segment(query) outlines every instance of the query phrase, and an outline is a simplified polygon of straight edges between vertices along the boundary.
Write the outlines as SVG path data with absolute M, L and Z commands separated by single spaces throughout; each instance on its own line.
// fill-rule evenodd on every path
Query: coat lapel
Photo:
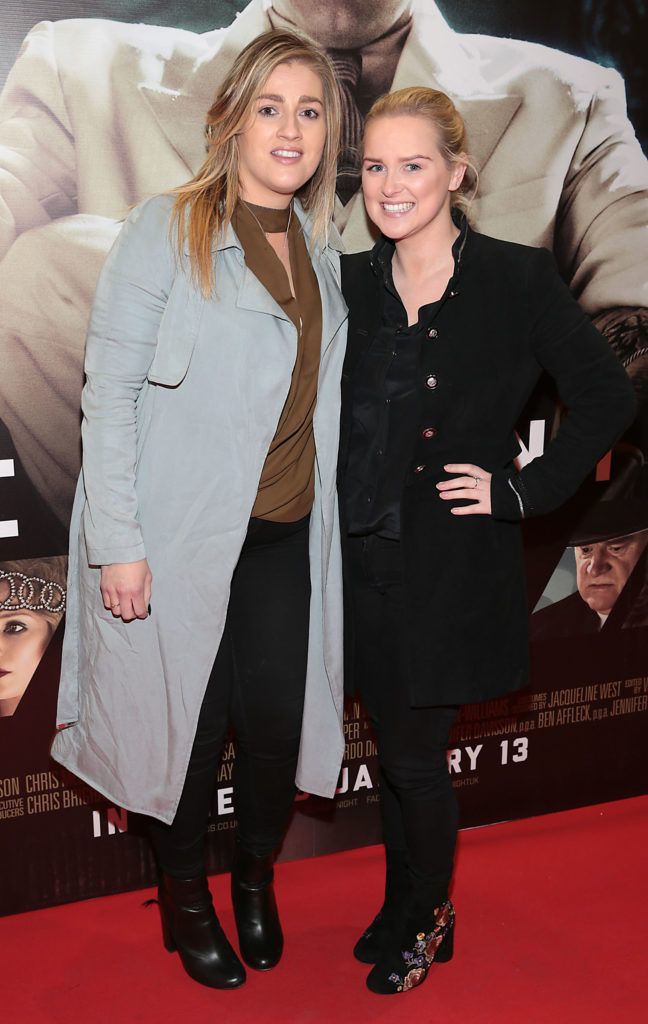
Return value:
M 218 278 L 218 260 L 222 252 L 229 249 L 238 249 L 238 262 L 241 276 L 239 282 L 236 303 L 237 308 L 255 312 L 267 314 L 290 323 L 292 322 L 287 314 L 245 262 L 243 247 L 230 222 L 219 241 L 215 240 L 212 249 L 212 258 L 216 260 L 216 282 Z
M 354 312 L 350 312 L 349 319 L 347 345 L 342 375 L 342 397 L 338 472 L 343 475 L 345 469 L 351 430 L 351 401 L 354 372 L 375 337 L 381 320 L 383 296 L 379 280 L 372 270 L 369 259 L 369 253 L 345 258 L 342 273 L 344 294 L 349 297 L 353 296 L 353 306 Z
M 310 220 L 298 201 L 295 201 L 295 210 L 302 226 L 308 250 L 312 253 L 313 268 L 318 281 L 322 308 L 322 333 L 321 354 L 323 358 L 329 345 L 348 316 L 348 310 L 340 289 L 339 254 L 344 249 L 336 228 L 331 224 L 328 245 L 312 248 L 311 239 Z
M 481 172 L 522 102 L 521 95 L 493 93 L 480 74 L 480 57 L 471 47 L 469 38 L 453 31 L 444 20 L 435 4 L 418 0 L 414 6 L 412 27 L 402 52 L 391 88 L 392 92 L 408 86 L 424 86 L 440 89 L 452 97 L 466 124 L 469 151 Z
M 323 250 L 318 257 L 313 258 L 313 267 L 319 284 L 322 307 L 322 334 L 321 353 L 323 358 L 330 344 L 347 318 L 348 310 L 341 293 L 337 278 L 331 258 L 327 251 Z
M 319 285 L 322 308 L 322 356 L 346 319 L 348 311 L 340 290 L 336 268 L 337 255 L 343 247 L 336 229 L 332 225 L 329 245 L 314 249 L 313 258 L 313 267 Z M 216 247 L 217 253 L 229 248 L 237 248 L 241 251 L 242 273 L 236 304 L 238 308 L 268 314 L 291 323 L 290 318 L 253 273 L 243 262 L 242 247 L 232 226 L 228 225 L 223 237 Z M 295 200 L 294 208 L 303 230 L 307 247 L 311 252 L 311 241 L 310 222 L 299 201 Z
M 184 161 L 189 171 L 194 174 L 203 162 L 206 155 L 204 128 L 207 112 L 221 83 L 243 48 L 260 34 L 271 28 L 264 0 L 253 0 L 227 29 L 205 34 L 204 41 L 207 48 L 205 54 L 197 59 L 173 57 L 172 61 L 168 60 L 160 81 L 139 83 L 138 89 L 168 140 Z M 180 83 L 164 80 L 167 74 Z
M 343 272 L 344 294 L 353 295 L 355 312 L 350 313 L 348 335 L 347 350 L 344 365 L 344 378 L 350 381 L 357 366 L 375 337 L 381 321 L 383 297 L 380 282 L 370 266 L 368 255 L 359 271 L 351 275 Z
M 238 293 L 236 304 L 238 308 L 256 312 L 268 314 L 291 323 L 290 318 L 279 304 L 248 267 L 244 265 L 242 278 Z

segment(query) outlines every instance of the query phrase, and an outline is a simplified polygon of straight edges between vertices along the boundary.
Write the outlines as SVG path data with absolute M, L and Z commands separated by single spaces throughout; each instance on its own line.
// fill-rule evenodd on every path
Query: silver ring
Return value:
M 474 484 L 474 488 L 476 489 L 481 478 L 474 476 L 473 478 L 475 482 Z

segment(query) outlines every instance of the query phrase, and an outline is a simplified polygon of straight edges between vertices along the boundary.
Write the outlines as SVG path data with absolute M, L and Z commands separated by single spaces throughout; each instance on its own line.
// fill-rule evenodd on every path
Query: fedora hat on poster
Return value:
M 648 529 L 648 466 L 640 449 L 620 442 L 612 451 L 611 478 L 600 498 L 590 506 L 570 537 L 568 546 L 579 547 L 634 534 Z

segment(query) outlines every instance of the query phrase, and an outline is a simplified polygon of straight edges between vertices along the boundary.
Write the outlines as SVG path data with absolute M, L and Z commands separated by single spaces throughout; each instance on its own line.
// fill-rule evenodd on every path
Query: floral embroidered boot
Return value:
M 376 994 L 394 994 L 407 991 L 419 985 L 424 981 L 433 962 L 446 962 L 452 959 L 455 915 L 453 904 L 448 900 L 438 908 L 430 928 L 418 928 L 414 919 L 410 918 L 402 932 L 400 943 L 392 941 L 367 977 L 367 987 Z

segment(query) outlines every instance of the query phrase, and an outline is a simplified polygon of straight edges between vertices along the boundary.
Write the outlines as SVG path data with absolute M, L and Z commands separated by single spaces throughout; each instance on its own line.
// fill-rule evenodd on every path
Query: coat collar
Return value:
M 429 0 L 414 0 L 411 30 L 400 57 L 391 91 L 405 86 L 420 85 L 436 87 L 451 95 L 466 122 L 470 153 L 482 171 L 521 103 L 521 96 L 494 92 L 482 76 L 480 56 L 467 37 L 454 32 L 444 20 L 437 6 Z M 261 33 L 272 28 L 268 12 L 271 0 L 253 0 L 227 29 L 204 34 L 200 39 L 206 51 L 197 59 L 185 53 L 157 65 L 155 79 L 141 82 L 138 88 L 168 139 L 193 174 L 205 158 L 204 126 L 206 113 L 218 88 L 243 47 Z
M 322 358 L 347 316 L 348 311 L 340 290 L 336 269 L 337 253 L 342 247 L 337 230 L 331 225 L 331 236 L 328 243 L 321 246 L 313 253 L 313 267 L 319 286 L 322 310 L 322 335 L 321 354 Z M 222 239 L 216 248 L 217 253 L 234 247 L 240 251 L 243 270 L 239 285 L 236 304 L 238 308 L 267 314 L 290 322 L 290 319 L 279 304 L 244 263 L 242 246 L 231 224 L 229 224 Z M 299 201 L 295 200 L 295 211 L 303 230 L 307 247 L 311 251 L 311 225 L 309 216 L 303 209 Z M 331 250 L 336 250 L 335 256 Z
M 452 246 L 452 252 L 455 264 L 455 272 L 452 279 L 456 279 L 466 256 L 466 252 L 470 253 L 470 247 L 466 248 L 469 239 L 472 233 L 466 215 L 457 208 L 452 208 L 451 214 L 453 222 L 459 229 L 459 233 Z M 370 252 L 369 261 L 373 271 L 382 280 L 391 278 L 391 264 L 396 244 L 390 239 L 382 235 L 378 239 Z
M 394 242 L 381 235 L 369 254 L 369 267 L 363 263 L 364 270 L 353 282 L 351 286 L 352 292 L 357 299 L 358 318 L 363 326 L 359 331 L 356 323 L 355 330 L 350 330 L 345 367 L 346 375 L 351 376 L 363 355 L 373 340 L 381 320 L 384 297 L 384 286 L 387 281 L 393 285 L 391 277 L 391 261 L 395 247 Z M 453 254 L 455 261 L 455 270 L 446 290 L 443 301 L 458 293 L 462 270 L 471 252 L 470 243 L 473 233 L 464 214 L 457 210 L 452 210 L 452 218 L 461 231 L 453 244 Z

